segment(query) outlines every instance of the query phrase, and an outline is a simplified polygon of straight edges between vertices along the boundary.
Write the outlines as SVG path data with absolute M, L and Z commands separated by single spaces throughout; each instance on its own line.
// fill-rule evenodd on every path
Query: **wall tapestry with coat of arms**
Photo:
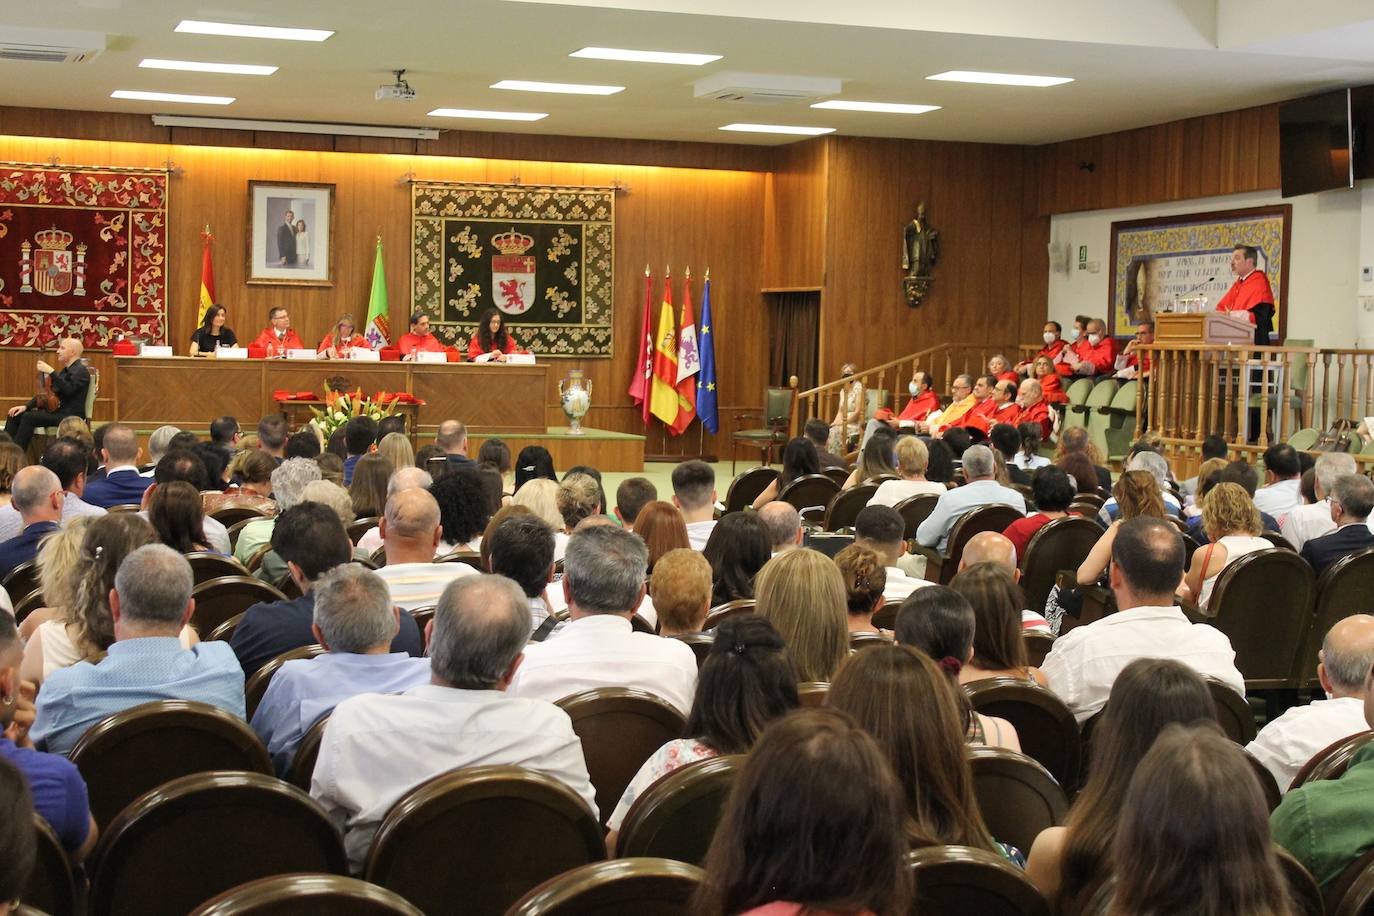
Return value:
M 416 182 L 412 183 L 412 289 L 414 309 L 430 316 L 434 332 L 444 342 L 465 348 L 482 315 L 493 307 L 501 312 L 506 328 L 520 345 L 541 356 L 604 357 L 612 356 L 614 231 L 614 189 Z
M 65 334 L 80 338 L 86 348 L 107 349 L 119 333 L 161 344 L 166 336 L 167 175 L 166 171 L 114 170 L 6 163 L 0 165 L 0 347 L 46 347 Z

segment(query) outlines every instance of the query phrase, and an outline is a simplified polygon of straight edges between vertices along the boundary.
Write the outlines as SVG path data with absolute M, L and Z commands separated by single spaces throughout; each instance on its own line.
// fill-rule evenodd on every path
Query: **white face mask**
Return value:
M 913 382 L 909 382 L 909 386 L 908 386 L 910 395 L 914 397 L 918 394 L 918 388 L 917 383 Z
M 1100 344 L 1103 336 L 1096 334 L 1089 334 L 1087 339 L 1090 345 L 1095 347 Z
M 1076 327 L 1071 330 L 1069 338 L 1070 341 L 1077 341 L 1080 336 L 1080 330 Z
M 1046 331 L 1042 336 L 1044 341 L 1046 345 L 1052 344 L 1058 337 L 1052 332 Z

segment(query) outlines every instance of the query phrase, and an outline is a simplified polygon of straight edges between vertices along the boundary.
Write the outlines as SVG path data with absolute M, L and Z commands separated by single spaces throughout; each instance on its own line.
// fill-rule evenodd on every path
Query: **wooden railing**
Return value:
M 998 346 L 988 344 L 950 343 L 922 350 L 879 365 L 857 371 L 852 380 L 836 379 L 796 393 L 792 400 L 792 412 L 789 425 L 790 435 L 797 436 L 806 420 L 815 416 L 830 423 L 838 413 L 841 393 L 856 379 L 863 388 L 865 405 L 868 391 L 874 390 L 888 392 L 887 405 L 895 411 L 907 392 L 907 385 L 916 370 L 931 373 L 934 390 L 942 395 L 946 392 L 953 377 L 961 373 L 976 374 L 986 371 L 987 362 L 994 355 L 1001 353 L 1014 363 L 1019 349 L 1016 345 Z M 789 381 L 794 390 L 798 383 L 795 376 Z

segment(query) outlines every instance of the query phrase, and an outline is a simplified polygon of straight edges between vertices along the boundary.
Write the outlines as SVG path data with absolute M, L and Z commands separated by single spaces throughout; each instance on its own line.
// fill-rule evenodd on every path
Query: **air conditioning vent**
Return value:
M 106 47 L 106 37 L 103 33 L 69 30 L 34 29 L 6 26 L 0 26 L 0 60 L 24 63 L 83 63 L 99 55 Z
M 839 94 L 843 83 L 839 79 L 732 72 L 711 75 L 693 83 L 695 98 L 724 102 L 765 105 L 794 104 L 806 104 Z

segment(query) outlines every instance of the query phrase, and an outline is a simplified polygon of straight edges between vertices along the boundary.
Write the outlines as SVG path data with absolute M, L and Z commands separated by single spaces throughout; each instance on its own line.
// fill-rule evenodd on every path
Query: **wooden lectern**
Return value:
M 1224 345 L 1228 344 L 1253 345 L 1255 328 L 1242 313 L 1209 311 L 1194 313 L 1163 313 L 1156 316 L 1155 339 L 1157 343 Z

